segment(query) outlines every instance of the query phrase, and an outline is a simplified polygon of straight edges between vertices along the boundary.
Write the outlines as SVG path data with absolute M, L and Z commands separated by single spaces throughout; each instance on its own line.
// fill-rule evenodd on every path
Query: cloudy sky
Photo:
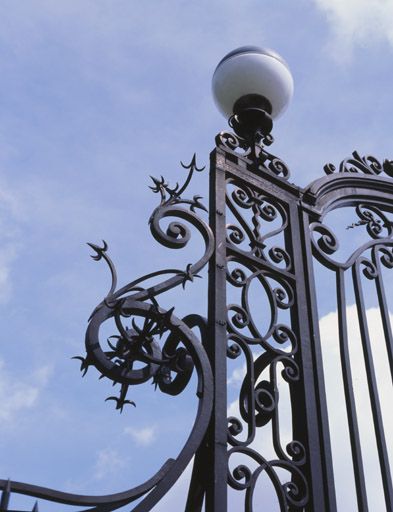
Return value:
M 171 183 L 181 179 L 180 160 L 187 163 L 196 151 L 199 165 L 207 165 L 215 134 L 227 125 L 215 108 L 210 91 L 211 76 L 218 61 L 230 50 L 248 44 L 274 48 L 288 61 L 295 80 L 295 94 L 291 106 L 275 126 L 274 153 L 279 154 L 291 167 L 293 181 L 302 186 L 321 176 L 325 162 L 338 163 L 356 149 L 361 153 L 392 159 L 393 0 L 306 0 L 269 2 L 261 0 L 140 1 L 133 0 L 0 0 L 0 312 L 1 332 L 0 363 L 0 477 L 86 493 L 118 491 L 143 481 L 182 445 L 195 411 L 154 391 L 149 384 L 135 390 L 136 408 L 128 408 L 121 417 L 105 399 L 110 389 L 91 370 L 83 381 L 71 356 L 83 353 L 87 318 L 106 292 L 110 277 L 102 264 L 91 261 L 86 243 L 106 240 L 119 271 L 120 284 L 156 269 L 173 266 L 176 256 L 158 246 L 150 236 L 147 221 L 158 200 L 148 189 L 149 175 L 166 177 Z M 206 309 L 202 300 L 204 285 L 201 279 L 184 291 L 168 296 L 168 304 L 177 300 L 178 316 Z M 181 484 L 156 511 L 181 510 L 182 499 Z M 207 197 L 207 175 L 195 176 L 195 192 Z

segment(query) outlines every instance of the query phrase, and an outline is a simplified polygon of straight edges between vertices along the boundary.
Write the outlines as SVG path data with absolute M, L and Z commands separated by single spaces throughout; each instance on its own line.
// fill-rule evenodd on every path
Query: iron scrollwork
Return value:
M 281 319 L 281 312 L 291 313 L 295 305 L 296 278 L 294 274 L 293 257 L 287 243 L 286 233 L 290 228 L 289 214 L 284 203 L 261 188 L 254 186 L 245 179 L 240 179 L 229 174 L 226 178 L 226 205 L 236 223 L 227 223 L 227 282 L 230 288 L 238 292 L 239 300 L 227 305 L 227 357 L 244 361 L 244 376 L 241 382 L 237 402 L 238 412 L 228 418 L 228 483 L 233 489 L 244 492 L 244 510 L 251 512 L 255 509 L 255 496 L 259 481 L 265 474 L 273 488 L 281 511 L 294 510 L 302 511 L 309 502 L 309 486 L 305 473 L 308 457 L 305 446 L 296 438 L 284 444 L 279 420 L 281 405 L 279 386 L 280 378 L 288 387 L 289 395 L 295 394 L 302 379 L 302 372 L 298 362 L 299 340 L 290 323 Z M 276 458 L 269 459 L 256 445 L 258 432 L 262 432 L 267 438 L 271 429 L 272 445 Z M 260 289 L 257 297 L 266 297 L 267 309 L 256 310 L 251 298 L 255 285 Z M 224 146 L 224 134 L 220 134 L 217 143 L 220 148 Z M 236 140 L 229 139 L 230 149 L 236 146 Z M 290 477 L 284 480 L 282 470 Z M 265 321 L 260 325 L 261 315 Z
M 85 507 L 85 511 L 108 512 L 143 498 L 132 510 L 140 512 L 150 510 L 172 486 L 183 472 L 203 440 L 210 418 L 212 406 L 212 375 L 209 361 L 201 342 L 191 329 L 198 328 L 202 340 L 206 335 L 206 320 L 199 315 L 191 314 L 181 319 L 176 317 L 173 308 L 166 310 L 159 306 L 157 296 L 166 291 L 193 281 L 208 262 L 214 250 L 214 239 L 212 231 L 208 224 L 197 215 L 196 210 L 206 210 L 199 195 L 189 199 L 182 197 L 194 173 L 202 171 L 197 165 L 195 155 L 189 165 L 181 164 L 189 173 L 183 185 L 172 187 L 162 178 L 153 178 L 152 192 L 160 194 L 160 203 L 149 219 L 150 230 L 155 239 L 164 246 L 177 249 L 185 247 L 190 239 L 191 232 L 185 221 L 193 226 L 203 237 L 205 244 L 205 251 L 199 260 L 183 269 L 168 269 L 154 272 L 131 282 L 117 290 L 117 276 L 115 266 L 108 254 L 108 245 L 88 244 L 95 251 L 91 258 L 107 262 L 111 275 L 111 287 L 105 298 L 95 309 L 90 317 L 85 339 L 86 356 L 77 356 L 83 376 L 91 366 L 100 371 L 100 378 L 110 379 L 115 386 L 119 386 L 119 395 L 106 398 L 115 403 L 116 409 L 122 412 L 125 405 L 136 405 L 128 396 L 130 386 L 141 384 L 150 380 L 161 392 L 171 395 L 177 395 L 185 389 L 193 372 L 197 372 L 197 387 L 198 409 L 194 424 L 185 445 L 176 459 L 169 459 L 153 477 L 141 485 L 120 493 L 102 496 L 87 496 L 67 493 L 19 482 L 0 480 L 0 487 L 3 491 L 1 504 L 3 512 L 7 508 L 11 492 L 28 495 L 41 499 L 64 504 Z M 114 320 L 118 332 L 103 341 L 100 337 L 100 327 L 110 319 Z M 165 218 L 175 219 L 164 229 L 161 221 Z M 154 285 L 147 286 L 146 282 L 164 278 Z M 38 511 L 37 503 L 33 510 Z
M 308 501 L 308 484 L 303 472 L 307 457 L 305 448 L 299 440 L 293 440 L 284 447 L 281 442 L 278 379 L 279 372 L 291 391 L 299 383 L 301 372 L 296 357 L 298 349 L 298 340 L 290 326 L 279 322 L 278 310 L 289 310 L 294 304 L 293 285 L 284 278 L 280 277 L 273 271 L 255 271 L 246 276 L 246 271 L 238 266 L 228 274 L 228 281 L 241 290 L 241 305 L 228 304 L 228 358 L 237 358 L 243 355 L 245 362 L 245 375 L 242 382 L 239 395 L 239 416 L 228 417 L 228 441 L 232 448 L 228 451 L 229 461 L 236 455 L 247 459 L 253 464 L 258 464 L 253 471 L 247 464 L 239 464 L 228 472 L 228 484 L 236 490 L 245 491 L 245 511 L 253 511 L 253 496 L 260 476 L 265 473 L 273 485 L 281 510 L 285 511 L 289 507 L 301 511 Z M 257 327 L 249 301 L 249 289 L 255 280 L 262 286 L 270 304 L 270 318 L 264 333 Z M 272 442 L 277 458 L 269 461 L 253 448 L 258 428 L 271 424 Z M 275 469 L 283 468 L 290 474 L 290 481 L 283 483 Z M 247 434 L 243 436 L 243 421 L 247 426 Z M 258 350 L 259 356 L 253 348 Z
M 228 242 L 239 246 L 247 239 L 251 254 L 267 263 L 283 268 L 287 271 L 291 270 L 292 265 L 291 258 L 288 252 L 283 246 L 269 245 L 270 241 L 280 237 L 288 227 L 288 215 L 284 207 L 275 199 L 237 179 L 231 178 L 228 182 L 228 186 L 233 187 L 232 193 L 227 193 L 227 205 L 238 224 L 227 224 Z M 251 215 L 250 223 L 246 217 L 246 212 Z M 274 223 L 274 228 L 269 230 L 265 228 Z
M 393 177 L 393 160 L 385 159 L 382 163 L 376 158 L 374 156 L 368 155 L 361 157 L 357 151 L 354 151 L 351 157 L 346 158 L 340 163 L 338 171 L 340 173 L 344 172 L 357 173 L 363 173 L 367 175 L 372 175 L 377 176 L 384 172 L 388 177 Z M 332 174 L 336 172 L 336 167 L 331 163 L 329 163 L 324 166 L 324 172 L 328 175 Z
M 321 264 L 334 272 L 336 278 L 340 357 L 357 497 L 359 509 L 366 510 L 367 500 L 349 356 L 345 296 L 345 271 L 351 271 L 356 303 L 387 511 L 393 506 L 393 491 L 390 481 L 389 464 L 369 336 L 362 280 L 367 279 L 376 287 L 390 368 L 393 376 L 393 336 L 382 270 L 393 268 L 393 223 L 391 219 L 393 186 L 385 193 L 388 181 L 378 178 L 383 173 L 393 178 L 393 161 L 360 156 L 357 152 L 341 162 L 338 173 L 331 163 L 323 168 L 329 176 L 317 181 L 306 191 L 284 182 L 289 176 L 289 170 L 282 160 L 265 150 L 273 141 L 272 136 L 258 133 L 253 141 L 247 141 L 230 132 L 221 132 L 216 139 L 218 153 L 225 166 L 211 170 L 222 172 L 221 188 L 211 191 L 221 202 L 216 214 L 223 218 L 225 207 L 232 219 L 224 231 L 213 234 L 212 229 L 197 213 L 206 209 L 199 195 L 183 198 L 194 173 L 204 170 L 197 167 L 195 155 L 189 165 L 181 165 L 189 172 L 183 184 L 172 186 L 162 177 L 153 179 L 152 191 L 160 196 L 160 202 L 148 221 L 154 239 L 167 248 L 180 249 L 186 247 L 191 238 L 191 225 L 204 239 L 204 252 L 198 260 L 180 269 L 172 268 L 153 272 L 118 288 L 117 272 L 105 241 L 100 245 L 90 243 L 93 260 L 106 262 L 111 276 L 109 291 L 90 317 L 85 339 L 86 356 L 76 356 L 83 376 L 94 366 L 103 378 L 109 379 L 119 392 L 106 398 L 120 411 L 136 405 L 129 393 L 132 386 L 150 382 L 164 394 L 181 395 L 196 372 L 197 414 L 187 441 L 176 458 L 167 460 L 154 476 L 139 486 L 112 495 L 90 496 L 67 493 L 19 482 L 0 480 L 0 511 L 7 511 L 12 493 L 82 508 L 84 512 L 110 512 L 133 503 L 132 512 L 149 512 L 173 485 L 195 455 L 194 471 L 187 503 L 198 496 L 197 511 L 202 507 L 201 486 L 207 503 L 209 487 L 217 485 L 200 474 L 200 462 L 215 441 L 208 427 L 212 417 L 214 391 L 226 380 L 213 375 L 207 353 L 207 320 L 193 313 L 178 319 L 173 308 L 165 309 L 159 303 L 159 294 L 194 281 L 213 256 L 216 242 L 219 248 L 225 247 L 224 258 L 216 264 L 227 287 L 218 293 L 232 292 L 230 304 L 219 299 L 222 317 L 209 318 L 212 324 L 219 324 L 228 360 L 244 360 L 244 370 L 234 404 L 235 410 L 220 427 L 227 440 L 223 475 L 225 486 L 244 493 L 244 510 L 252 512 L 259 482 L 266 477 L 275 492 L 275 498 L 282 512 L 312 510 L 326 505 L 335 511 L 334 482 L 329 468 L 330 448 L 322 431 L 326 427 L 321 420 L 325 396 L 313 397 L 319 390 L 318 369 L 324 369 L 313 351 L 319 343 L 316 306 L 311 253 Z M 326 221 L 328 212 L 349 205 L 358 218 L 347 229 L 364 229 L 369 239 L 342 262 L 339 258 L 340 239 Z M 292 423 L 287 433 L 282 431 L 283 385 L 290 401 Z M 266 453 L 258 444 L 260 432 L 271 439 L 270 452 Z M 100 329 L 108 321 L 117 331 L 104 340 Z M 254 286 L 259 287 L 258 304 L 265 302 L 266 308 L 255 309 L 252 298 Z M 312 474 L 314 461 L 326 478 L 323 482 Z M 348 173 L 363 173 L 369 177 L 348 177 Z M 39 512 L 36 502 L 31 510 Z M 262 312 L 263 322 L 257 316 Z
M 314 255 L 325 265 L 331 269 L 341 268 L 345 270 L 351 267 L 358 258 L 368 250 L 376 246 L 390 245 L 393 235 L 393 224 L 382 209 L 373 204 L 365 203 L 359 201 L 354 208 L 354 212 L 357 216 L 359 220 L 347 226 L 346 230 L 361 227 L 365 227 L 369 239 L 359 247 L 355 249 L 345 262 L 341 262 L 334 258 L 335 253 L 338 251 L 340 244 L 337 236 L 322 218 L 310 224 L 311 237 Z
M 266 146 L 270 146 L 274 141 L 273 135 L 269 134 L 265 135 L 259 134 L 256 139 L 251 143 L 232 132 L 222 131 L 216 137 L 216 146 L 222 148 L 234 156 L 242 158 L 250 168 L 256 171 L 266 171 L 272 175 L 279 177 L 286 180 L 290 177 L 290 171 L 286 163 L 280 158 L 266 150 Z
M 358 222 L 354 223 L 346 228 L 349 229 L 360 226 L 366 226 L 367 232 L 370 237 L 375 239 L 378 238 L 389 238 L 392 236 L 393 228 L 393 224 L 389 221 L 384 213 L 380 209 L 373 205 L 362 204 L 358 204 L 355 210 L 357 215 L 360 220 Z
M 376 345 L 372 348 L 372 328 L 368 315 L 368 309 L 374 300 L 378 307 L 383 335 L 378 338 L 378 350 L 385 350 L 392 380 L 393 378 L 393 339 L 387 290 L 384 283 L 386 276 L 384 270 L 393 268 L 393 256 L 392 187 L 388 180 L 381 180 L 380 176 L 382 172 L 393 178 L 392 160 L 386 160 L 382 163 L 370 156 L 362 158 L 354 151 L 353 157 L 343 161 L 336 176 L 325 179 L 325 183 L 333 184 L 335 192 L 318 212 L 309 218 L 310 237 L 313 255 L 318 262 L 333 272 L 336 284 L 339 360 L 342 372 L 342 381 L 345 398 L 346 416 L 353 466 L 356 497 L 359 510 L 367 510 L 371 498 L 366 484 L 364 456 L 367 452 L 360 438 L 360 415 L 355 398 L 356 392 L 351 366 L 354 356 L 351 352 L 351 342 L 348 324 L 349 306 L 347 295 L 347 288 L 354 291 L 353 305 L 359 331 L 358 335 L 365 370 L 363 377 L 367 385 L 372 419 L 372 434 L 378 447 L 378 455 L 383 493 L 381 497 L 381 507 L 384 498 L 386 510 L 391 510 L 393 505 L 393 491 L 388 453 L 388 436 L 383 424 L 380 397 L 380 390 L 376 374 Z M 348 208 L 356 215 L 358 220 L 347 226 L 347 230 L 357 229 L 349 255 L 345 257 L 338 252 L 343 241 L 348 242 L 346 233 L 340 237 L 336 234 L 342 226 L 331 227 L 326 223 L 331 210 Z M 344 173 L 362 173 L 368 175 L 366 179 L 360 175 L 350 183 Z M 330 164 L 325 167 L 325 172 L 331 174 L 335 168 Z M 359 243 L 361 232 L 363 230 L 364 239 Z M 320 189 L 320 197 L 316 200 L 323 198 L 324 192 Z

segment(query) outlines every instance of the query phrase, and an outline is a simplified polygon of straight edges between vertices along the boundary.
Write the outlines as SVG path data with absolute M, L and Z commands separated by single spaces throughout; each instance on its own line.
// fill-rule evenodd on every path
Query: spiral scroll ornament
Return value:
M 287 180 L 290 176 L 290 170 L 284 161 L 275 155 L 267 151 L 266 147 L 274 143 L 274 137 L 270 134 L 264 135 L 261 133 L 257 133 L 255 139 L 251 140 L 244 139 L 232 132 L 222 131 L 216 137 L 216 144 L 218 148 L 223 148 L 226 152 L 230 152 L 234 157 L 243 159 L 250 169 L 256 172 L 266 172 L 271 175 Z
M 302 434 L 297 431 L 283 428 L 283 420 L 287 413 L 287 403 L 282 396 L 297 397 L 304 377 L 300 360 L 300 342 L 298 328 L 290 319 L 296 312 L 296 301 L 297 289 L 293 248 L 289 242 L 291 227 L 288 205 L 273 193 L 268 186 L 259 185 L 257 181 L 228 173 L 226 180 L 225 198 L 229 220 L 226 225 L 227 265 L 226 277 L 230 301 L 227 305 L 227 359 L 239 361 L 234 369 L 239 387 L 227 421 L 228 459 L 228 484 L 232 489 L 243 492 L 244 510 L 251 511 L 256 509 L 255 490 L 267 476 L 273 487 L 282 511 L 287 510 L 302 511 L 309 502 L 309 485 L 305 476 L 309 458 Z M 246 150 L 244 144 L 235 137 L 221 133 L 216 143 L 225 150 L 228 160 Z M 270 438 L 273 450 L 263 453 L 259 444 L 262 438 Z M 279 163 L 267 159 L 259 161 L 259 170 Z M 240 159 L 253 160 L 253 151 L 249 146 L 247 154 L 237 158 L 240 167 Z M 264 159 L 264 148 L 255 150 L 258 158 Z M 289 483 L 284 479 L 281 471 L 284 467 L 289 477 Z M 274 181 L 269 177 L 266 182 Z
M 359 221 L 348 226 L 347 229 L 351 229 L 360 226 L 365 226 L 368 234 L 371 238 L 375 239 L 388 238 L 392 237 L 393 231 L 393 224 L 380 209 L 373 205 L 362 204 L 358 204 L 355 210 L 357 215 L 360 220 Z
M 259 490 L 269 485 L 281 512 L 319 510 L 335 501 L 329 448 L 321 429 L 325 411 L 320 350 L 313 259 L 334 272 L 337 290 L 340 348 L 348 423 L 351 430 L 351 447 L 358 503 L 362 503 L 362 469 L 356 441 L 356 418 L 349 360 L 345 297 L 346 279 L 351 274 L 369 382 L 373 382 L 372 354 L 369 342 L 363 283 L 376 290 L 391 372 L 393 372 L 393 348 L 389 306 L 383 281 L 384 273 L 393 268 L 392 186 L 382 174 L 393 177 L 393 161 L 360 156 L 356 151 L 339 165 L 338 173 L 332 164 L 325 165 L 327 176 L 302 189 L 286 181 L 290 172 L 283 161 L 265 149 L 273 143 L 273 137 L 256 132 L 254 140 L 246 140 L 231 132 L 221 132 L 216 139 L 216 149 L 212 154 L 210 226 L 202 217 L 206 209 L 201 196 L 185 197 L 194 174 L 204 171 L 197 165 L 195 154 L 188 165 L 181 164 L 187 173 L 183 183 L 172 185 L 162 176 L 152 178 L 151 191 L 160 198 L 148 221 L 152 237 L 165 248 L 185 249 L 196 233 L 204 242 L 201 256 L 179 268 L 163 268 L 119 286 L 115 264 L 110 257 L 108 243 L 89 243 L 94 261 L 106 263 L 110 274 L 110 288 L 90 316 L 85 337 L 85 354 L 76 356 L 83 377 L 95 369 L 101 379 L 109 379 L 114 389 L 105 400 L 121 414 L 135 414 L 134 386 L 150 384 L 158 394 L 177 396 L 195 385 L 196 416 L 185 443 L 177 455 L 167 460 L 149 480 L 122 492 L 96 496 L 74 494 L 10 480 L 0 480 L 0 510 L 6 512 L 12 493 L 78 508 L 80 512 L 110 512 L 126 507 L 131 512 L 151 512 L 194 460 L 185 510 L 222 510 L 227 510 L 225 502 L 228 491 L 240 491 L 244 511 L 254 511 Z M 176 315 L 174 307 L 164 308 L 159 295 L 176 288 L 187 291 L 209 262 L 209 322 L 198 314 Z M 382 475 L 388 504 L 387 454 L 377 407 L 372 407 L 374 425 L 379 441 Z M 356 218 L 341 235 L 346 223 L 328 225 L 328 213 L 345 206 Z M 367 241 L 355 247 L 345 261 L 339 259 L 349 243 L 344 237 L 353 233 L 357 243 L 362 229 Z M 370 388 L 370 400 L 377 405 L 378 395 Z M 233 365 L 233 375 L 227 375 L 228 366 Z
M 302 378 L 302 373 L 298 361 L 299 340 L 291 326 L 280 321 L 280 313 L 295 307 L 295 291 L 294 284 L 284 272 L 281 276 L 275 269 L 273 264 L 261 270 L 247 264 L 240 256 L 228 256 L 227 282 L 240 294 L 240 300 L 227 305 L 227 319 L 228 337 L 227 354 L 228 358 L 242 360 L 245 374 L 241 382 L 237 403 L 238 413 L 228 418 L 228 442 L 231 447 L 228 452 L 229 463 L 228 472 L 228 483 L 233 489 L 244 492 L 244 510 L 250 511 L 255 510 L 253 502 L 256 488 L 259 484 L 261 475 L 265 474 L 273 486 L 282 511 L 290 509 L 301 511 L 309 499 L 309 487 L 304 474 L 304 468 L 308 459 L 305 446 L 300 440 L 294 438 L 288 443 L 284 442 L 279 420 L 281 407 L 279 387 L 280 378 L 287 385 L 290 394 L 295 393 Z M 271 428 L 272 442 L 277 459 L 269 460 L 253 448 L 260 430 L 267 435 Z M 259 289 L 258 296 L 265 295 L 271 310 L 263 308 L 264 325 L 262 330 L 257 314 L 263 313 L 252 307 L 252 295 L 256 285 Z M 283 483 L 279 468 L 285 469 L 290 475 L 290 482 Z M 243 461 L 234 467 L 231 461 L 239 458 Z M 242 195 L 242 204 L 247 204 L 246 196 Z
M 238 246 L 247 253 L 245 247 L 240 245 L 247 240 L 252 255 L 268 263 L 288 271 L 292 269 L 292 260 L 287 250 L 282 246 L 270 246 L 274 240 L 280 238 L 288 227 L 288 213 L 281 203 L 274 198 L 255 188 L 251 187 L 235 178 L 228 180 L 228 183 L 232 188 L 227 190 L 226 199 L 227 205 L 237 223 L 227 224 L 227 237 L 229 242 Z
M 346 230 L 361 228 L 365 229 L 366 236 L 364 242 L 360 247 L 356 247 L 345 261 L 339 261 L 337 254 L 340 247 L 340 242 L 337 235 L 333 231 L 331 227 L 326 224 L 326 219 L 311 223 L 310 228 L 311 238 L 314 256 L 330 269 L 341 268 L 345 270 L 351 267 L 357 258 L 368 250 L 381 244 L 386 244 L 390 245 L 393 238 L 393 223 L 388 216 L 388 212 L 372 204 L 359 202 L 353 207 L 353 211 L 359 220 L 347 226 Z
M 228 471 L 228 481 L 231 487 L 237 490 L 245 491 L 245 511 L 252 512 L 256 509 L 253 506 L 253 498 L 260 476 L 265 473 L 275 489 L 278 501 L 280 506 L 280 510 L 303 510 L 309 499 L 309 492 L 307 483 L 305 478 L 301 471 L 287 462 L 279 460 L 275 460 L 269 461 L 263 457 L 256 451 L 248 447 L 233 447 L 229 452 L 229 461 L 240 455 L 247 459 L 250 465 L 244 464 L 238 464 L 233 469 Z M 279 477 L 279 469 L 287 471 L 291 474 L 292 480 L 288 482 L 282 483 Z
M 339 173 L 345 172 L 346 173 L 360 173 L 377 176 L 383 173 L 390 177 L 393 177 L 393 161 L 386 159 L 382 162 L 381 162 L 376 158 L 370 155 L 368 155 L 361 157 L 357 151 L 353 151 L 352 156 L 343 160 L 340 164 L 338 170 Z M 335 173 L 337 171 L 336 167 L 331 163 L 329 163 L 324 166 L 324 172 L 328 175 Z
M 13 492 L 32 496 L 44 500 L 82 507 L 84 511 L 105 512 L 116 510 L 139 499 L 138 503 L 132 510 L 148 512 L 173 485 L 185 469 L 203 440 L 211 416 L 213 391 L 212 375 L 209 361 L 201 342 L 206 336 L 206 320 L 199 315 L 191 314 L 181 319 L 176 317 L 173 308 L 166 310 L 159 306 L 157 295 L 178 286 L 184 287 L 198 277 L 198 273 L 208 262 L 213 252 L 214 238 L 209 225 L 196 214 L 196 210 L 206 210 L 199 195 L 189 199 L 182 197 L 194 173 L 203 171 L 197 167 L 195 154 L 189 165 L 181 164 L 189 173 L 183 185 L 170 186 L 163 177 L 159 179 L 153 178 L 152 191 L 160 195 L 160 204 L 154 211 L 149 221 L 150 229 L 155 239 L 166 247 L 181 248 L 186 246 L 191 237 L 190 225 L 194 227 L 204 239 L 205 249 L 200 259 L 194 263 L 189 263 L 185 269 L 167 269 L 151 273 L 118 288 L 116 268 L 108 253 L 108 244 L 104 241 L 102 245 L 88 244 L 94 251 L 92 258 L 97 261 L 105 261 L 111 273 L 111 285 L 106 297 L 94 310 L 90 317 L 85 339 L 86 355 L 74 357 L 79 361 L 83 377 L 92 366 L 100 373 L 100 378 L 108 378 L 119 391 L 106 399 L 121 413 L 125 407 L 137 405 L 128 394 L 131 387 L 150 381 L 157 389 L 166 394 L 177 395 L 185 389 L 193 373 L 197 374 L 197 414 L 187 440 L 178 457 L 168 460 L 152 478 L 138 486 L 117 494 L 98 496 L 89 496 L 67 493 L 18 482 L 0 480 L 0 489 L 4 489 L 8 496 Z M 109 320 L 116 325 L 117 332 L 104 340 L 100 334 L 100 328 Z M 173 219 L 164 231 L 161 221 L 165 218 Z M 162 278 L 154 286 L 144 286 L 145 282 Z M 195 328 L 199 331 L 200 337 L 195 336 Z
M 89 244 L 95 252 L 92 259 L 99 260 L 104 259 L 110 270 L 112 281 L 109 292 L 101 304 L 97 306 L 91 317 L 86 337 L 86 357 L 79 357 L 84 375 L 90 366 L 95 366 L 100 372 L 102 377 L 106 377 L 121 386 L 119 396 L 111 396 L 106 400 L 113 400 L 120 411 L 128 404 L 136 405 L 126 397 L 130 386 L 152 380 L 161 391 L 171 394 L 176 394 L 182 391 L 190 378 L 194 364 L 193 359 L 185 347 L 178 347 L 179 343 L 188 344 L 186 339 L 175 340 L 176 336 L 172 319 L 174 308 L 164 311 L 160 308 L 156 296 L 180 284 L 184 288 L 186 283 L 200 277 L 198 273 L 208 261 L 212 253 L 213 237 L 210 227 L 195 214 L 196 209 L 207 210 L 201 201 L 201 196 L 195 196 L 191 199 L 183 199 L 182 195 L 188 186 L 195 171 L 201 172 L 204 168 L 197 168 L 195 154 L 189 166 L 182 164 L 189 172 L 184 184 L 172 187 L 162 178 L 152 178 L 153 182 L 151 189 L 161 197 L 160 205 L 155 209 L 149 221 L 151 231 L 155 239 L 167 247 L 176 248 L 185 247 L 190 239 L 191 232 L 186 222 L 194 226 L 205 239 L 205 252 L 199 261 L 187 265 L 185 270 L 170 269 L 155 272 L 129 283 L 116 291 L 117 279 L 115 267 L 107 252 L 108 247 L 105 241 L 102 247 L 93 244 Z M 102 344 L 98 334 L 99 324 L 113 317 L 118 331 Z M 144 282 L 164 275 L 164 280 L 153 286 L 146 288 L 142 287 Z M 169 224 L 165 231 L 160 227 L 163 218 L 175 218 Z M 175 324 L 179 326 L 182 321 L 176 319 Z M 138 369 L 133 368 L 138 361 Z

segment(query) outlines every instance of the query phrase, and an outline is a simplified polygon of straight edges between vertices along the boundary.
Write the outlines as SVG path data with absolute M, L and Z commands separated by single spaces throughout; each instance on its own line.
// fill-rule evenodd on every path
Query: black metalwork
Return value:
M 345 272 L 349 272 L 352 278 L 370 400 L 386 507 L 388 511 L 393 509 L 393 493 L 391 473 L 374 363 L 374 358 L 370 339 L 362 277 L 374 282 L 382 321 L 391 376 L 393 379 L 393 349 L 390 319 L 381 266 L 393 269 L 393 223 L 388 217 L 393 211 L 393 183 L 388 179 L 375 176 L 384 170 L 389 176 L 391 163 L 386 160 L 382 166 L 374 157 L 360 158 L 355 151 L 353 159 L 347 159 L 340 166 L 340 172 L 363 172 L 369 176 L 356 176 L 356 189 L 346 176 L 339 180 L 329 178 L 313 183 L 306 192 L 313 196 L 314 213 L 309 216 L 314 257 L 326 267 L 335 273 L 336 282 L 342 374 L 345 395 L 358 507 L 362 511 L 368 510 L 367 491 L 358 422 L 359 413 L 356 409 L 348 343 Z M 332 208 L 351 206 L 360 221 L 350 225 L 347 229 L 364 226 L 369 239 L 362 245 L 354 250 L 346 260 L 342 261 L 335 256 L 339 248 L 339 240 L 323 221 Z M 341 185 L 338 194 L 337 185 Z M 366 167 L 368 161 L 370 166 Z
M 272 111 L 271 103 L 265 97 L 258 94 L 247 94 L 236 101 L 233 107 L 234 114 L 230 118 L 229 123 L 236 133 L 251 146 L 258 138 L 269 135 L 273 127 L 273 123 L 271 115 Z
M 195 154 L 190 164 L 184 167 L 189 173 L 184 185 L 171 188 L 163 179 L 153 178 L 153 192 L 160 194 L 161 201 L 149 220 L 151 232 L 156 240 L 167 247 L 184 248 L 190 239 L 191 233 L 185 222 L 189 223 L 199 231 L 205 241 L 205 251 L 199 260 L 183 269 L 168 269 L 151 273 L 128 284 L 117 290 L 117 279 L 115 267 L 107 252 L 108 247 L 105 241 L 102 246 L 88 244 L 96 252 L 92 257 L 97 261 L 102 259 L 108 264 L 112 280 L 110 290 L 104 299 L 95 309 L 90 318 L 85 341 L 86 357 L 76 356 L 81 362 L 81 370 L 84 376 L 90 366 L 96 367 L 102 375 L 121 387 L 119 395 L 106 398 L 114 401 L 118 410 L 122 411 L 125 405 L 134 403 L 127 398 L 129 387 L 151 380 L 163 392 L 173 396 L 181 393 L 187 385 L 195 368 L 198 378 L 197 391 L 198 409 L 195 421 L 186 443 L 176 459 L 169 459 L 153 477 L 142 484 L 121 493 L 102 496 L 86 496 L 67 493 L 18 482 L 0 480 L 0 489 L 4 489 L 0 508 L 2 512 L 7 510 L 11 492 L 23 494 L 54 502 L 83 507 L 87 511 L 105 512 L 115 510 L 143 497 L 132 510 L 139 511 L 150 510 L 176 481 L 182 473 L 202 442 L 211 417 L 213 390 L 212 374 L 207 354 L 191 328 L 199 328 L 201 339 L 206 338 L 206 320 L 193 313 L 179 320 L 173 313 L 174 308 L 166 311 L 160 307 L 156 297 L 160 294 L 194 279 L 211 258 L 214 246 L 214 238 L 211 228 L 194 212 L 198 209 L 205 210 L 199 195 L 187 200 L 182 197 L 195 171 L 203 171 L 197 166 Z M 114 319 L 118 332 L 106 340 L 100 340 L 99 328 L 110 319 Z M 171 221 L 165 231 L 160 227 L 163 218 L 179 219 Z M 146 282 L 162 277 L 166 278 L 154 285 L 144 286 Z M 133 368 L 136 362 L 142 363 L 143 367 Z
M 86 356 L 77 356 L 84 376 L 91 366 L 119 387 L 119 394 L 108 397 L 119 411 L 134 403 L 129 395 L 130 386 L 150 381 L 165 394 L 177 395 L 185 389 L 195 368 L 197 375 L 198 412 L 187 442 L 176 459 L 171 459 L 148 481 L 124 492 L 107 496 L 81 496 L 2 479 L 0 511 L 8 510 L 11 492 L 100 512 L 115 510 L 139 500 L 131 511 L 144 512 L 152 509 L 177 480 L 194 456 L 193 468 L 185 511 L 222 512 L 228 511 L 228 487 L 241 496 L 243 511 L 257 510 L 258 488 L 262 480 L 273 488 L 274 501 L 281 511 L 335 512 L 337 508 L 327 405 L 315 273 L 317 263 L 333 273 L 335 281 L 341 369 L 358 509 L 368 511 L 368 497 L 351 364 L 347 312 L 348 275 L 352 281 L 387 512 L 393 510 L 392 480 L 365 302 L 364 278 L 375 285 L 390 369 L 393 378 L 393 338 L 383 272 L 393 267 L 393 161 L 358 156 L 357 152 L 340 164 L 337 174 L 332 163 L 325 166 L 326 175 L 303 190 L 287 181 L 290 172 L 284 162 L 265 149 L 274 141 L 268 130 L 253 129 L 253 136 L 244 138 L 229 132 L 219 133 L 211 157 L 210 180 L 209 225 L 195 211 L 206 210 L 198 194 L 191 199 L 182 198 L 194 173 L 199 171 L 195 157 L 185 169 L 190 171 L 183 185 L 170 186 L 163 177 L 153 180 L 152 192 L 160 194 L 161 201 L 148 222 L 157 242 L 169 248 L 185 248 L 192 234 L 186 222 L 201 234 L 206 245 L 201 259 L 182 268 L 156 271 L 117 289 L 117 275 L 106 245 L 89 244 L 95 260 L 105 260 L 111 273 L 110 291 L 92 313 L 86 335 Z M 160 306 L 157 297 L 164 292 L 193 281 L 209 263 L 208 319 L 192 314 L 180 319 Z M 339 238 L 327 222 L 332 211 L 350 207 L 355 219 L 346 229 L 358 233 L 362 228 L 368 239 L 343 259 L 339 254 Z M 228 361 L 238 361 L 243 372 L 232 414 L 228 417 Z M 100 327 L 112 318 L 118 331 L 107 340 L 100 339 Z M 175 218 L 164 231 L 160 221 Z M 199 329 L 200 339 L 192 331 Z

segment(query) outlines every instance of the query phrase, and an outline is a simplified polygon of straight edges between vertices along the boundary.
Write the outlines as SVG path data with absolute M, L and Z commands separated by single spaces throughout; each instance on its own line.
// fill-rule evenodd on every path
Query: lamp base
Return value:
M 256 94 L 250 94 L 244 96 L 237 100 L 233 108 L 234 113 L 229 120 L 229 124 L 238 136 L 246 140 L 250 143 L 255 143 L 257 138 L 265 136 L 271 132 L 273 125 L 271 114 L 272 110 L 270 102 L 263 96 Z

